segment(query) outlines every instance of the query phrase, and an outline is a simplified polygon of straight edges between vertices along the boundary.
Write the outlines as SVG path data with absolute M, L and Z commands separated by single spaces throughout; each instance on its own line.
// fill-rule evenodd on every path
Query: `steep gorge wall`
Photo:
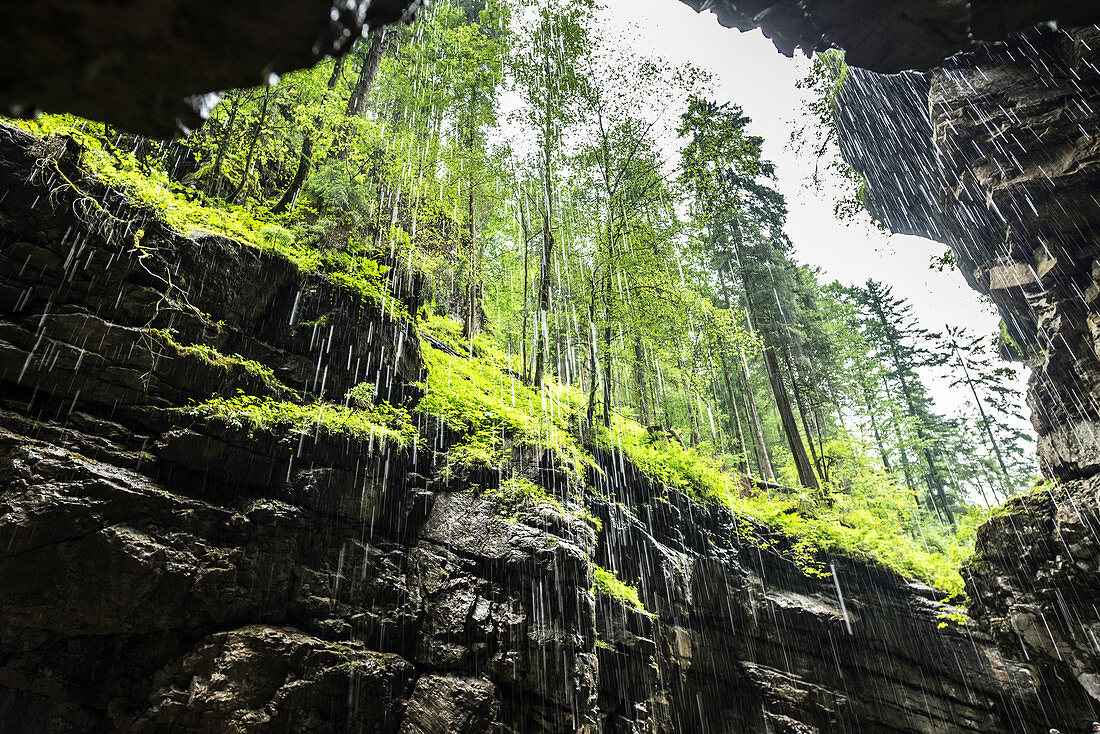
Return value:
M 783 552 L 787 543 L 742 520 L 652 484 L 619 456 L 599 456 L 605 471 L 572 490 L 604 521 L 600 532 L 546 504 L 514 518 L 441 468 L 450 433 L 422 416 L 418 449 L 398 450 L 320 430 L 310 435 L 196 417 L 177 409 L 215 394 L 289 397 L 240 360 L 218 363 L 158 337 L 168 329 L 181 344 L 206 344 L 267 366 L 290 391 L 338 403 L 352 383 L 376 381 L 387 399 L 411 404 L 422 376 L 416 329 L 324 279 L 279 258 L 209 234 L 173 232 L 117 191 L 82 176 L 71 141 L 40 142 L 0 125 L 0 449 L 0 732 L 125 731 L 484 733 L 488 732 L 1023 732 L 1051 721 L 1055 710 L 1031 667 L 1005 660 L 978 626 L 945 621 L 937 592 L 855 559 L 821 559 L 823 575 L 807 574 Z M 592 592 L 594 563 L 614 569 L 638 587 L 651 616 Z M 515 456 L 537 480 L 567 499 L 547 455 Z
M 1100 136 L 1100 29 L 1091 26 L 1068 31 L 1037 31 L 956 60 L 935 71 L 884 77 L 854 69 L 841 99 L 838 118 L 845 157 L 867 178 L 870 210 L 894 231 L 921 235 L 950 245 L 969 284 L 995 301 L 1014 342 L 1004 350 L 1026 360 L 1031 373 L 1028 396 L 1042 467 L 1059 482 L 1037 495 L 1017 501 L 979 532 L 977 558 L 968 570 L 977 618 L 993 632 L 1006 655 L 1047 671 L 1044 687 L 1081 721 L 1093 717 L 1100 706 L 1100 396 Z

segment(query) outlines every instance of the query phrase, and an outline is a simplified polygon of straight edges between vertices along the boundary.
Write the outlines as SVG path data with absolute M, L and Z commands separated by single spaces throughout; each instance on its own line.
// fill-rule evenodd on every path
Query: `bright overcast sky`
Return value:
M 715 97 L 741 105 L 753 121 L 751 131 L 765 139 L 765 156 L 777 164 L 778 188 L 786 197 L 789 209 L 788 232 L 795 245 L 797 260 L 822 268 L 827 279 L 850 284 L 862 283 L 869 277 L 892 285 L 895 294 L 913 302 L 916 314 L 926 328 L 942 331 L 946 322 L 983 334 L 996 334 L 999 319 L 988 301 L 968 287 L 958 271 L 939 272 L 929 267 L 932 258 L 945 252 L 945 246 L 919 238 L 885 234 L 867 223 L 848 225 L 836 219 L 828 192 L 820 193 L 805 186 L 814 169 L 814 161 L 801 159 L 788 147 L 791 131 L 802 114 L 801 93 L 794 84 L 808 70 L 810 62 L 800 54 L 791 60 L 781 55 L 759 31 L 744 33 L 721 27 L 712 13 L 699 14 L 677 0 L 604 0 L 609 10 L 608 24 L 622 29 L 621 38 L 640 53 L 657 55 L 675 64 L 691 62 L 713 73 Z M 953 410 L 962 396 L 948 396 L 940 389 L 934 390 L 941 409 Z

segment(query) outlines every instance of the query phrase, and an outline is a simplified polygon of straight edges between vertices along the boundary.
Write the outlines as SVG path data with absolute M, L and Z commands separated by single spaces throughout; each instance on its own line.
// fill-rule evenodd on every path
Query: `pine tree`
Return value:
M 933 411 L 931 400 L 917 370 L 932 363 L 934 359 L 927 346 L 938 336 L 918 326 L 912 314 L 912 306 L 893 296 L 891 288 L 870 279 L 854 293 L 865 313 L 865 334 L 880 355 L 891 366 L 886 375 L 887 381 L 894 383 L 916 436 L 918 450 L 925 460 L 925 478 L 932 504 L 954 530 L 956 522 L 951 502 L 947 495 L 948 473 L 939 456 L 941 449 L 937 439 L 944 426 L 944 419 Z
M 820 487 L 794 415 L 794 405 L 780 366 L 780 355 L 788 356 L 795 338 L 791 327 L 799 307 L 795 295 L 796 271 L 789 255 L 791 245 L 783 230 L 787 210 L 782 196 L 765 183 L 774 176 L 774 166 L 761 158 L 762 139 L 745 133 L 749 120 L 738 107 L 692 98 L 680 128 L 680 134 L 691 138 L 683 153 L 683 181 L 694 193 L 695 203 L 707 229 L 715 271 L 740 282 L 742 296 L 751 326 L 759 331 L 766 347 L 763 351 L 765 370 L 800 482 L 809 489 Z

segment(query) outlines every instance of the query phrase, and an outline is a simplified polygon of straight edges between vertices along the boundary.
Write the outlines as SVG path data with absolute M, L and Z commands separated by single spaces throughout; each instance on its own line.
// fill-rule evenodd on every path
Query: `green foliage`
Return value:
M 819 576 L 825 576 L 825 553 L 842 553 L 859 558 L 871 559 L 908 577 L 920 579 L 953 596 L 963 592 L 963 582 L 956 566 L 942 553 L 926 550 L 890 524 L 878 522 L 874 515 L 859 508 L 835 508 L 800 497 L 759 495 L 733 498 L 732 503 L 734 510 L 761 522 L 768 528 L 789 538 L 792 544 L 787 554 L 807 572 Z
M 589 525 L 598 534 L 602 529 L 602 521 L 586 509 L 577 507 L 567 507 L 544 488 L 523 477 L 513 476 L 502 481 L 498 487 L 486 490 L 482 495 L 496 503 L 500 512 L 507 517 L 518 519 L 530 516 L 531 512 L 540 506 L 551 507 L 560 515 L 572 517 Z
M 598 566 L 593 566 L 594 578 L 594 592 L 598 595 L 609 597 L 632 609 L 649 614 L 641 600 L 637 588 L 629 585 L 620 580 L 615 572 Z
M 279 381 L 269 367 L 253 360 L 246 359 L 237 354 L 225 355 L 209 345 L 199 344 L 185 346 L 176 341 L 170 331 L 149 328 L 148 333 L 170 348 L 178 355 L 198 359 L 211 366 L 227 371 L 240 370 L 266 385 L 275 394 L 285 394 L 291 391 Z
M 797 82 L 797 87 L 807 93 L 805 105 L 805 122 L 791 133 L 791 143 L 796 152 L 814 160 L 815 168 L 810 185 L 819 192 L 826 191 L 835 198 L 834 212 L 838 219 L 849 222 L 868 221 L 866 180 L 848 164 L 841 153 L 836 120 L 842 92 L 850 74 L 850 69 L 845 61 L 843 51 L 832 49 L 814 54 L 812 66 L 808 74 Z M 882 231 L 886 227 L 877 221 L 870 221 Z
M 495 501 L 502 510 L 509 514 L 514 514 L 518 511 L 537 507 L 541 505 L 551 506 L 564 513 L 564 509 L 558 501 L 542 487 L 523 477 L 510 477 L 502 482 L 497 488 L 485 491 L 485 496 Z
M 423 386 L 426 394 L 415 409 L 420 413 L 438 418 L 464 436 L 450 450 L 448 459 L 462 467 L 500 468 L 506 460 L 506 449 L 513 443 L 522 447 L 553 450 L 566 469 L 579 479 L 592 460 L 572 433 L 562 405 L 556 403 L 548 392 L 538 393 L 489 361 L 448 354 L 425 344 L 422 349 L 428 376 Z
M 668 488 L 682 492 L 702 502 L 711 502 L 729 507 L 731 494 L 740 487 L 741 476 L 718 460 L 693 447 L 686 447 L 673 438 L 654 438 L 646 428 L 630 419 L 615 413 L 610 429 L 600 428 L 597 434 L 597 443 L 607 450 L 621 449 L 628 459 L 644 473 Z
M 322 250 L 304 243 L 298 234 L 281 224 L 267 212 L 221 202 L 201 203 L 201 195 L 172 180 L 161 169 L 149 169 L 130 153 L 108 148 L 107 141 L 89 131 L 91 124 L 69 115 L 42 115 L 32 121 L 12 121 L 29 132 L 44 137 L 59 135 L 70 137 L 79 144 L 81 151 L 80 161 L 84 172 L 106 184 L 122 189 L 134 201 L 151 209 L 165 224 L 182 233 L 209 232 L 225 236 L 241 245 L 280 257 L 296 265 L 303 274 L 319 274 L 360 297 L 396 315 L 407 316 L 405 306 L 389 295 L 384 266 L 371 257 L 355 256 L 347 252 Z M 76 182 L 68 182 L 79 193 Z
M 250 435 L 258 431 L 289 430 L 304 434 L 320 432 L 373 444 L 390 445 L 402 448 L 411 446 L 419 434 L 406 411 L 383 403 L 366 408 L 347 408 L 324 403 L 300 404 L 241 394 L 231 398 L 217 397 L 183 410 L 190 415 L 209 420 L 215 420 L 233 427 L 247 429 Z

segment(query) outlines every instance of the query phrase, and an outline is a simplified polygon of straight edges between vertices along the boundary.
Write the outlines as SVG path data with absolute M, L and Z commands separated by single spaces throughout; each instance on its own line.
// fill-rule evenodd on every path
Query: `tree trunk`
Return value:
M 591 290 L 588 313 L 590 341 L 589 352 L 590 368 L 589 372 L 590 376 L 586 414 L 586 427 L 590 429 L 594 426 L 594 419 L 596 395 L 598 379 L 598 359 L 597 354 L 598 350 L 595 320 L 596 286 L 594 281 L 591 285 Z
M 312 161 L 314 141 L 312 133 L 307 133 L 300 152 L 298 167 L 290 185 L 272 210 L 276 214 L 286 212 L 293 206 L 300 191 L 309 173 Z
M 234 129 L 237 115 L 241 105 L 239 97 L 235 94 L 228 119 L 218 148 L 211 176 L 212 183 L 209 193 L 212 197 L 217 198 L 221 188 L 221 174 L 225 158 Z
M 729 404 L 729 413 L 732 417 L 744 464 L 744 468 L 747 474 L 752 477 L 749 461 L 748 451 L 740 415 L 739 405 L 734 391 L 727 361 L 724 356 L 716 360 L 715 353 L 711 348 L 711 356 L 712 362 L 720 362 L 721 373 Z
M 479 334 L 481 326 L 479 316 L 479 271 L 480 261 L 479 252 L 476 241 L 475 202 L 474 182 L 472 175 L 468 183 L 467 208 L 468 225 L 467 230 L 470 240 L 470 257 L 466 301 L 466 310 L 463 334 L 466 339 L 471 340 Z
M 957 346 L 955 346 L 956 359 L 963 371 L 964 378 L 972 393 L 983 424 L 986 435 L 995 454 L 1002 476 L 1004 490 L 1009 496 L 1012 492 L 1011 480 L 999 445 L 992 431 L 990 420 L 986 412 L 967 367 Z
M 314 141 L 315 129 L 306 132 L 300 154 L 298 167 L 290 185 L 272 211 L 276 213 L 282 213 L 288 210 L 296 200 L 301 189 L 310 172 L 314 149 Z M 341 77 L 346 57 L 340 56 L 335 63 L 328 84 L 328 91 L 333 90 Z
M 349 99 L 345 114 L 349 117 L 358 117 L 364 114 L 382 61 L 388 49 L 392 36 L 387 27 L 370 34 L 370 44 L 362 65 L 355 85 Z
M 740 361 L 742 376 L 745 387 L 746 406 L 749 412 L 753 429 L 754 442 L 756 446 L 759 469 L 765 480 L 772 482 L 776 482 L 776 476 L 768 455 L 761 419 L 757 407 L 751 384 L 747 361 L 742 350 L 740 356 Z
M 794 402 L 797 407 L 813 464 L 822 480 L 828 482 L 828 477 L 823 458 L 820 454 L 824 451 L 819 452 L 815 446 L 813 434 L 813 428 L 806 409 L 806 403 L 799 385 L 788 350 L 784 350 L 784 360 L 794 393 Z
M 531 239 L 525 205 L 527 196 L 525 189 L 521 194 L 517 190 L 517 201 L 523 238 L 523 316 L 521 346 L 522 376 L 526 383 L 531 372 L 531 366 L 528 360 L 528 337 L 530 293 L 529 286 L 529 252 Z
M 650 425 L 650 412 L 648 403 L 647 384 L 645 369 L 644 349 L 640 337 L 635 335 L 633 342 L 634 358 L 632 366 L 633 370 L 633 375 L 638 397 L 638 412 L 640 422 L 644 425 Z
M 767 375 L 780 417 L 781 423 L 788 442 L 799 478 L 800 484 L 809 489 L 819 489 L 819 484 L 801 438 L 793 411 L 789 395 L 780 375 L 778 364 L 773 348 L 764 348 L 764 359 Z
M 551 227 L 552 215 L 550 210 L 552 205 L 551 192 L 549 151 L 547 149 L 545 161 L 546 169 L 545 199 L 543 215 L 543 245 L 541 254 L 539 284 L 537 301 L 538 307 L 535 341 L 535 370 L 532 382 L 538 387 L 543 381 L 548 348 L 546 336 L 548 325 L 547 319 L 550 307 L 550 289 L 552 274 L 552 256 L 554 241 Z
M 613 381 L 611 352 L 612 330 L 609 318 L 604 330 L 604 355 L 603 370 L 604 374 L 603 385 L 603 420 L 606 428 L 610 428 L 611 420 Z
M 552 84 L 549 51 L 546 51 L 543 58 L 545 91 L 543 143 L 543 168 L 544 190 L 543 223 L 543 242 L 538 299 L 539 321 L 548 327 L 546 321 L 550 306 L 550 283 L 552 275 L 552 258 L 554 239 L 552 231 L 553 208 L 552 153 Z M 544 376 L 547 346 L 545 342 L 544 331 L 536 335 L 535 373 L 532 380 L 536 386 L 541 386 Z
M 543 217 L 544 234 L 540 265 L 540 271 L 537 298 L 537 309 L 534 327 L 535 357 L 535 365 L 532 381 L 536 386 L 541 385 L 544 379 L 548 347 L 547 339 L 548 329 L 548 317 L 550 305 L 550 276 L 551 267 L 550 256 L 553 246 L 553 236 L 550 230 L 550 219 L 544 212 Z
M 892 472 L 891 464 L 875 416 L 870 390 L 865 385 L 863 388 L 864 398 L 876 443 L 884 468 L 888 472 Z
M 233 202 L 243 192 L 252 173 L 255 161 L 254 155 L 265 125 L 271 92 L 271 86 L 267 85 L 265 89 L 263 102 L 259 119 L 255 126 L 247 157 L 245 170 L 237 187 L 226 197 L 226 201 Z
M 697 446 L 700 441 L 700 426 L 695 399 L 695 396 L 690 388 L 690 384 L 686 376 L 686 368 L 682 357 L 678 352 L 677 357 L 677 364 L 681 378 L 681 389 L 685 396 L 685 401 L 687 405 L 691 428 L 690 445 Z

